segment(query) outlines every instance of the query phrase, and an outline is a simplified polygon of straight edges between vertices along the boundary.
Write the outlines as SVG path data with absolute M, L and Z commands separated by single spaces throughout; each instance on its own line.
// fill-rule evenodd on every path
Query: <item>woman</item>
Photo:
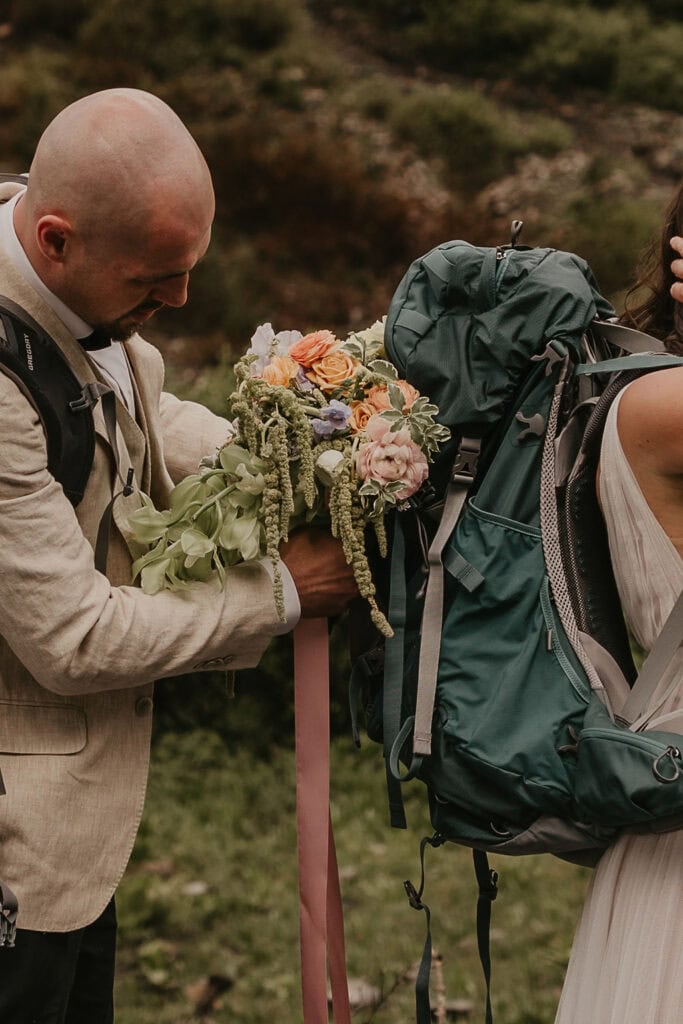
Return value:
M 622 835 L 603 856 L 593 878 L 576 935 L 555 1024 L 679 1024 L 683 1017 L 683 830 L 655 835 Z M 635 638 L 646 651 L 651 647 L 683 585 L 683 366 L 644 375 L 624 389 L 608 414 L 601 454 L 599 493 L 608 531 L 616 580 L 627 620 Z M 683 259 L 672 259 L 672 252 L 683 258 L 683 185 L 668 212 L 659 249 L 654 248 L 628 298 L 645 289 L 648 297 L 628 306 L 621 322 L 661 338 L 670 351 L 683 355 L 683 283 Z M 683 732 L 683 718 L 683 648 L 658 688 L 643 719 L 647 727 Z

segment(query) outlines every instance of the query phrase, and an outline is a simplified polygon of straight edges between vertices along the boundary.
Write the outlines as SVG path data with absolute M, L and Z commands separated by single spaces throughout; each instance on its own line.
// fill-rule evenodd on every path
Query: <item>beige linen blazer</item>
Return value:
M 270 576 L 260 563 L 245 564 L 230 571 L 225 589 L 200 583 L 181 593 L 164 592 L 150 597 L 130 583 L 132 557 L 124 540 L 126 513 L 140 498 L 117 499 L 106 576 L 94 570 L 93 549 L 99 520 L 115 489 L 113 458 L 99 406 L 95 410 L 96 448 L 94 465 L 82 502 L 75 511 L 47 469 L 46 440 L 36 412 L 12 381 L 0 372 L 0 767 L 7 791 L 0 799 L 0 876 L 16 891 L 20 905 L 18 927 L 31 930 L 70 931 L 94 921 L 108 903 L 127 864 L 142 813 L 148 766 L 154 679 L 227 665 L 234 668 L 255 666 L 271 636 L 282 628 L 275 609 Z M 162 392 L 163 362 L 157 350 L 137 336 L 125 343 L 136 394 L 137 422 L 117 403 L 122 469 L 132 464 L 138 485 L 164 508 L 173 482 L 197 468 L 200 457 L 213 451 L 225 439 L 226 423 L 197 404 L 181 402 Z M 0 292 L 21 305 L 50 333 L 83 383 L 97 379 L 90 361 L 59 319 L 0 253 Z

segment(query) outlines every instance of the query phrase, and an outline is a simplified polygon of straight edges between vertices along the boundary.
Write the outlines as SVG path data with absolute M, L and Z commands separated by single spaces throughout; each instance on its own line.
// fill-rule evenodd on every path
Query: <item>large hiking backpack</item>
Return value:
M 387 318 L 384 347 L 401 374 L 440 407 L 439 417 L 454 436 L 431 476 L 434 489 L 395 514 L 387 611 L 395 633 L 383 655 L 374 648 L 356 661 L 353 680 L 364 688 L 368 734 L 384 744 L 392 824 L 405 828 L 400 787 L 413 776 L 426 783 L 434 836 L 421 844 L 451 841 L 473 848 L 480 893 L 478 919 L 480 946 L 488 986 L 487 927 L 497 876 L 489 868 L 485 851 L 510 854 L 549 852 L 591 864 L 622 826 L 667 827 L 683 824 L 683 763 L 677 735 L 629 730 L 678 642 L 683 605 L 667 626 L 669 638 L 651 654 L 619 721 L 614 720 L 612 700 L 622 701 L 637 676 L 609 562 L 607 540 L 595 493 L 595 474 L 605 416 L 618 390 L 641 373 L 683 362 L 663 353 L 661 342 L 611 323 L 615 312 L 599 293 L 587 263 L 569 252 L 517 246 L 518 221 L 509 247 L 479 248 L 460 240 L 443 244 L 412 264 L 395 293 Z M 418 1023 L 431 1020 L 428 996 L 429 935 L 418 983 Z M 405 883 L 412 906 L 423 910 L 422 892 Z

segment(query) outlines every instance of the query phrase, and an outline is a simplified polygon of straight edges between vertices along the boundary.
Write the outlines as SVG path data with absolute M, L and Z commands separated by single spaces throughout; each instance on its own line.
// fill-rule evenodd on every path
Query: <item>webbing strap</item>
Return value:
M 473 860 L 479 891 L 477 903 L 477 911 L 476 922 L 478 950 L 486 985 L 486 1005 L 485 1024 L 493 1024 L 491 1001 L 490 925 L 491 915 L 491 905 L 497 894 L 498 874 L 490 868 L 486 852 L 474 849 L 473 854 Z
M 676 602 L 644 663 L 627 699 L 618 716 L 624 724 L 632 724 L 646 709 L 663 675 L 683 643 L 683 591 Z M 676 679 L 676 685 L 681 681 Z
M 614 346 L 632 353 L 641 352 L 665 352 L 665 347 L 662 341 L 633 328 L 629 328 L 621 324 L 604 321 L 596 321 L 590 325 L 589 329 L 592 334 L 600 336 Z
M 431 751 L 431 739 L 432 719 L 435 700 L 443 616 L 444 570 L 442 559 L 442 552 L 455 527 L 474 478 L 480 446 L 480 440 L 463 438 L 456 459 L 453 475 L 449 484 L 442 516 L 436 534 L 428 551 L 429 576 L 426 590 L 422 626 L 413 743 L 413 752 L 417 755 L 429 755 Z
M 429 990 L 432 956 L 431 915 L 429 906 L 422 901 L 425 884 L 425 869 L 424 858 L 427 845 L 437 848 L 445 841 L 438 833 L 431 837 L 424 837 L 420 844 L 420 870 L 421 874 L 419 887 L 417 890 L 409 879 L 404 882 L 404 886 L 410 905 L 413 909 L 425 911 L 426 921 L 426 937 L 416 979 L 415 991 L 416 1005 L 416 1024 L 431 1024 L 432 1018 Z
M 391 771 L 391 757 L 393 746 L 400 732 L 403 692 L 405 628 L 406 616 L 405 539 L 400 514 L 396 514 L 395 519 L 390 571 L 389 618 L 394 635 L 386 640 L 383 688 L 383 748 L 390 819 L 391 827 L 403 829 L 407 827 L 400 782 Z
M 683 358 L 666 354 L 643 354 L 629 355 L 606 360 L 595 363 L 586 363 L 578 364 L 574 371 L 576 375 L 587 375 L 599 373 L 615 373 L 623 370 L 642 369 L 652 369 L 679 366 L 683 365 Z
M 335 847 L 330 816 L 329 793 L 329 660 L 327 619 L 302 619 L 294 630 L 295 717 L 298 859 L 299 873 L 301 962 L 303 1024 L 328 1024 L 327 983 L 326 962 L 328 958 L 335 1024 L 350 1024 L 350 1009 L 346 976 L 343 916 Z

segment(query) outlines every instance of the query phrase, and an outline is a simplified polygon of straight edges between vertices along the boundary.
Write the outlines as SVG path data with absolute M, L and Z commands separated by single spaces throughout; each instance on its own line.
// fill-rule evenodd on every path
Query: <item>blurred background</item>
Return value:
M 524 220 L 523 243 L 575 250 L 591 263 L 603 291 L 619 308 L 642 249 L 655 236 L 683 166 L 683 2 L 677 0 L 228 0 L 0 0 L 0 170 L 26 171 L 41 130 L 62 106 L 88 92 L 118 85 L 152 90 L 175 108 L 198 140 L 214 175 L 218 206 L 212 248 L 193 276 L 187 307 L 155 320 L 147 335 L 166 355 L 169 389 L 223 412 L 233 364 L 259 322 L 270 320 L 277 329 L 360 328 L 382 316 L 407 265 L 436 243 L 459 237 L 480 245 L 507 242 L 512 218 Z M 121 944 L 117 1020 L 122 1024 L 295 1021 L 299 1019 L 293 808 L 291 650 L 284 640 L 271 647 L 258 672 L 242 673 L 231 701 L 225 678 L 210 675 L 159 684 L 150 799 L 132 865 L 120 892 Z M 408 799 L 416 824 L 407 835 L 391 836 L 385 822 L 381 752 L 367 743 L 359 754 L 350 748 L 345 693 L 347 665 L 343 622 L 333 636 L 333 799 L 347 912 L 350 970 L 375 992 L 364 1007 L 360 995 L 354 1021 L 397 1024 L 413 1019 L 409 976 L 421 949 L 423 923 L 402 898 L 402 879 L 416 870 L 417 837 L 429 828 L 419 783 Z M 505 882 L 494 921 L 494 998 L 498 1024 L 551 1024 L 587 873 L 546 857 L 499 866 Z M 442 1020 L 483 1020 L 473 921 L 474 891 L 465 850 L 435 853 L 432 875 L 435 941 L 441 953 Z

